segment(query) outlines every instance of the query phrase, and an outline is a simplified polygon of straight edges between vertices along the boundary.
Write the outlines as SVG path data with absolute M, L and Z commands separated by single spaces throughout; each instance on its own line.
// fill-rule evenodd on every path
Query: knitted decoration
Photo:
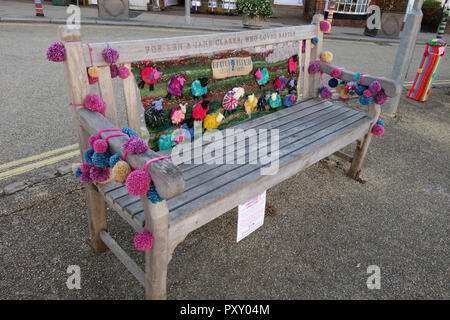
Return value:
M 323 88 L 320 93 L 321 98 L 324 99 L 331 99 L 332 97 L 332 93 L 327 87 L 323 87 Z
M 345 85 L 343 84 L 339 84 L 336 88 L 336 93 L 340 94 L 341 92 L 345 90 Z
M 182 93 L 183 86 L 186 80 L 183 76 L 175 76 L 177 77 L 172 77 L 168 85 L 167 84 L 168 97 L 169 99 L 171 95 L 180 97 Z
M 369 86 L 369 90 L 374 94 L 375 94 L 381 91 L 382 87 L 378 80 L 376 80 L 372 82 Z
M 150 187 L 150 188 L 147 193 L 147 197 L 149 201 L 155 204 L 156 203 L 163 201 L 164 199 L 159 196 L 153 183 L 152 183 Z
M 334 88 L 336 88 L 339 84 L 339 83 L 338 79 L 334 78 L 330 79 L 328 83 L 329 87 Z
M 147 144 L 143 139 L 132 136 L 130 139 L 123 144 L 123 149 L 128 152 L 130 153 L 139 154 L 144 152 L 149 148 Z
M 308 68 L 308 72 L 311 74 L 315 74 L 315 73 L 319 72 L 320 68 L 320 66 L 318 62 L 311 62 Z
M 366 97 L 362 95 L 363 96 L 360 96 L 359 100 L 362 105 L 368 105 L 372 103 L 373 99 L 373 97 L 372 96 L 368 97 Z
M 118 67 L 117 72 L 118 72 L 118 76 L 122 79 L 126 79 L 130 75 L 130 71 L 127 67 L 122 65 L 123 66 Z
M 320 29 L 321 31 L 326 33 L 330 32 L 331 28 L 331 23 L 326 20 L 324 20 L 320 22 Z
M 88 183 L 93 181 L 92 180 L 90 176 L 90 173 L 81 173 L 80 177 L 79 178 L 80 182 L 84 183 Z
M 126 127 L 124 127 L 123 129 L 122 127 L 122 132 L 126 134 L 130 137 L 132 136 L 137 137 L 139 137 L 138 133 L 130 128 Z
M 315 37 L 311 39 L 311 43 L 314 45 L 317 45 L 319 41 L 319 38 L 317 37 Z
M 286 95 L 283 99 L 283 105 L 287 107 L 291 107 L 295 102 L 297 97 L 293 94 L 290 94 Z
M 372 93 L 369 89 L 367 89 L 363 92 L 363 96 L 366 97 L 371 97 Z
M 88 140 L 88 143 L 91 148 L 93 148 L 93 146 L 94 142 L 99 138 L 95 135 L 91 135 Z
M 88 75 L 93 78 L 98 78 L 100 74 L 100 70 L 97 66 L 93 66 L 88 68 Z
M 57 62 L 61 62 L 65 60 L 66 58 L 66 50 L 63 43 L 59 42 L 53 42 L 47 49 L 46 55 L 48 60 L 50 61 Z
M 377 125 L 381 125 L 381 126 L 385 127 L 385 123 L 382 121 L 384 120 L 378 119 L 376 123 Z
M 141 170 L 135 170 L 129 174 L 126 180 L 126 187 L 128 191 L 131 195 L 137 196 L 141 196 L 146 195 L 150 187 L 151 179 L 151 178 L 148 172 Z
M 98 153 L 103 153 L 107 151 L 108 149 L 108 144 L 105 140 L 101 139 L 96 139 L 98 140 L 95 140 L 92 146 L 95 152 Z
M 322 52 L 320 57 L 323 62 L 327 63 L 331 63 L 331 62 L 333 59 L 333 54 L 329 51 L 326 51 Z
M 88 73 L 88 81 L 90 85 L 92 85 L 98 82 L 98 78 L 95 78 L 91 77 Z
M 119 160 L 112 169 L 111 172 L 111 178 L 119 182 L 124 183 L 131 172 L 131 168 L 129 164 L 123 160 Z
M 388 98 L 385 93 L 384 90 L 381 90 L 375 95 L 374 100 L 376 104 L 380 105 L 384 105 L 386 103 Z
M 88 149 L 84 152 L 83 157 L 86 163 L 93 165 L 92 158 L 92 156 L 94 153 L 95 152 L 93 148 L 90 148 Z
M 269 104 L 271 108 L 276 108 L 280 106 L 281 104 L 281 97 L 276 93 L 272 93 L 269 99 Z
M 205 78 L 201 78 L 194 81 L 193 82 L 191 86 L 191 92 L 193 96 L 199 97 L 207 94 L 207 88 L 208 78 L 204 77 Z
M 92 164 L 93 164 L 98 167 L 103 168 L 109 167 L 109 160 L 111 156 L 111 154 L 107 151 L 103 153 L 98 153 L 94 152 L 91 158 L 92 160 Z
M 218 113 L 220 114 L 214 114 L 206 115 L 205 119 L 203 121 L 203 127 L 207 130 L 217 129 L 221 122 L 223 121 L 224 117 L 222 113 Z M 190 134 L 191 137 L 191 131 L 189 134 Z
M 171 148 L 174 144 L 172 138 L 172 134 L 169 134 L 165 135 L 161 135 L 157 142 L 159 147 L 159 150 L 167 150 Z M 191 138 L 193 137 L 192 135 Z
M 95 166 L 91 168 L 89 174 L 91 178 L 94 182 L 104 182 L 108 180 L 110 176 L 110 168 L 108 167 L 95 167 Z
M 119 53 L 116 49 L 112 48 L 107 48 L 103 50 L 102 54 L 104 59 L 107 63 L 112 64 L 117 62 L 119 58 Z
M 80 167 L 77 167 L 75 170 L 74 174 L 76 178 L 79 178 L 81 176 L 82 172 Z
M 88 162 L 83 162 L 80 166 L 80 168 L 81 172 L 85 173 L 89 173 L 91 168 L 95 166 L 91 164 L 86 163 Z
M 258 69 L 255 74 L 256 81 L 259 86 L 262 86 L 266 84 L 269 80 L 269 72 L 267 68 L 261 68 L 263 69 Z
M 339 78 L 342 74 L 342 70 L 338 68 L 335 68 L 330 71 L 330 76 L 333 78 Z
M 206 115 L 209 110 L 209 101 L 205 100 L 202 101 L 194 106 L 192 110 L 192 117 L 197 120 L 203 120 L 206 116 Z
M 110 70 L 111 78 L 116 78 L 118 75 L 118 69 L 117 65 L 112 64 L 111 66 L 110 64 Z
M 151 249 L 154 239 L 154 237 L 148 232 L 141 232 L 134 237 L 134 244 L 136 249 L 140 251 L 145 251 Z
M 376 136 L 382 136 L 384 133 L 384 127 L 382 125 L 376 124 L 375 124 L 372 129 L 372 134 L 374 134 Z
M 88 109 L 95 112 L 100 112 L 98 113 L 104 114 L 106 110 L 106 104 L 102 99 L 101 97 L 95 94 L 91 94 L 86 97 L 86 98 L 84 102 L 84 106 Z
M 112 155 L 109 160 L 109 166 L 112 168 L 114 168 L 115 164 L 121 160 L 122 160 L 122 156 L 121 155 L 116 153 L 117 154 Z
M 279 76 L 274 83 L 274 90 L 279 93 L 284 90 L 285 87 L 287 83 L 287 81 L 286 77 L 282 76 Z
M 369 88 L 365 86 L 361 86 L 361 85 L 357 87 L 356 91 L 357 95 L 361 96 L 365 93 L 363 92 Z

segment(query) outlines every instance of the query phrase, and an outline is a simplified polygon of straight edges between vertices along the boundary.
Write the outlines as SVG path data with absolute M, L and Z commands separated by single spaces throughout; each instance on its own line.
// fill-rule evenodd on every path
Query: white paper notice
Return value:
M 263 225 L 264 221 L 265 208 L 266 198 L 266 190 L 263 193 L 251 199 L 243 204 L 239 205 L 238 210 L 238 218 L 237 239 L 237 243 Z

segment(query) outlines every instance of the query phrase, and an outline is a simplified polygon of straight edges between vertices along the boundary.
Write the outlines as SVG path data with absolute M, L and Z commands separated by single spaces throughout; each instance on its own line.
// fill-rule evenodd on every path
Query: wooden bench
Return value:
M 348 175 L 354 179 L 358 177 L 372 137 L 371 130 L 380 113 L 380 106 L 376 104 L 368 105 L 368 113 L 363 113 L 316 98 L 319 86 L 319 74 L 311 75 L 300 68 L 297 92 L 302 94 L 302 100 L 293 106 L 264 116 L 239 123 L 234 128 L 251 129 L 279 129 L 279 169 L 276 175 L 260 175 L 260 165 L 249 164 L 231 165 L 184 164 L 177 166 L 169 159 L 151 163 L 148 168 L 158 193 L 165 200 L 154 205 L 145 197 L 130 196 L 123 184 L 112 182 L 104 185 L 89 183 L 86 187 L 90 239 L 90 243 L 96 253 L 110 249 L 145 288 L 147 299 L 166 299 L 167 267 L 175 248 L 188 234 L 251 198 L 287 179 L 305 168 L 334 153 L 350 161 L 351 165 Z M 219 51 L 256 47 L 278 46 L 292 43 L 298 46 L 299 59 L 307 70 L 310 62 L 318 59 L 322 49 L 323 35 L 318 26 L 323 17 L 317 14 L 311 25 L 224 34 L 217 34 L 134 41 L 110 42 L 110 46 L 118 49 L 121 55 L 118 63 L 130 66 L 130 62 L 146 60 L 156 61 L 180 56 L 206 54 Z M 72 107 L 81 152 L 88 148 L 88 138 L 103 129 L 118 128 L 118 118 L 109 67 L 103 59 L 101 53 L 107 46 L 106 42 L 90 44 L 92 48 L 93 63 L 100 68 L 99 85 L 100 94 L 107 105 L 106 116 L 78 107 Z M 65 68 L 71 101 L 75 104 L 82 104 L 90 91 L 86 69 L 91 64 L 88 45 L 82 44 L 79 31 L 60 27 L 59 38 L 65 44 L 66 52 Z M 111 207 L 138 232 L 145 230 L 156 236 L 152 249 L 145 252 L 145 270 L 141 269 L 120 247 L 107 232 L 106 206 Z M 122 80 L 128 126 L 139 133 L 140 127 L 135 77 L 131 76 Z M 151 150 L 138 155 L 129 154 L 126 160 L 132 165 L 141 168 L 149 160 L 161 155 Z M 393 97 L 400 93 L 400 88 L 391 80 L 382 78 L 381 83 L 387 95 Z M 109 146 L 113 153 L 123 154 L 122 145 L 127 139 L 122 136 L 109 140 Z M 357 147 L 353 157 L 342 155 L 339 150 L 356 141 Z M 206 45 L 180 50 L 184 44 L 200 42 Z M 354 77 L 352 72 L 344 70 L 340 78 L 349 81 Z M 321 62 L 321 70 L 327 73 L 334 67 Z M 319 40 L 318 44 L 312 49 L 310 40 L 316 36 Z M 363 85 L 369 85 L 376 78 L 366 77 Z M 302 53 L 301 43 L 306 40 L 306 51 Z M 223 39 L 239 39 L 224 42 Z M 103 139 L 109 134 L 102 133 Z

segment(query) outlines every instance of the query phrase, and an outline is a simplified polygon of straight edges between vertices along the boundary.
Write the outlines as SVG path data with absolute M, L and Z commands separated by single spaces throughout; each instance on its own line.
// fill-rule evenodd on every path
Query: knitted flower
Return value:
M 66 58 L 66 50 L 63 43 L 59 42 L 53 42 L 47 49 L 46 55 L 48 60 L 50 61 L 57 62 L 61 62 L 65 60 Z
M 91 168 L 89 173 L 92 180 L 99 183 L 104 182 L 108 180 L 110 176 L 110 171 L 109 167 L 105 167 L 103 168 L 94 166 L 94 167 Z
M 326 20 L 324 20 L 320 22 L 320 30 L 323 32 L 329 32 L 331 29 L 331 24 Z
M 103 50 L 102 54 L 106 62 L 110 64 L 117 62 L 117 61 L 119 58 L 119 53 L 116 49 L 112 48 L 107 48 Z
M 143 251 L 151 249 L 154 239 L 154 238 L 150 233 L 146 232 L 141 232 L 134 237 L 134 244 L 136 249 L 140 251 Z
M 86 97 L 86 98 L 84 102 L 84 106 L 88 109 L 95 112 L 95 111 L 104 114 L 106 110 L 106 104 L 102 99 L 101 97 L 95 94 L 91 94 Z
M 157 203 L 163 201 L 164 199 L 159 196 L 154 185 L 155 184 L 151 184 L 150 188 L 147 193 L 147 197 L 149 201 L 153 203 Z
M 126 187 L 128 191 L 131 195 L 137 196 L 141 196 L 146 195 L 150 187 L 151 179 L 150 175 L 147 171 L 139 170 L 135 170 L 129 174 L 126 180 Z
M 376 136 L 382 136 L 384 133 L 384 127 L 378 124 L 377 124 L 375 125 L 374 125 L 372 129 L 372 133 Z
M 133 136 L 131 136 L 131 138 L 123 144 L 123 149 L 128 152 L 130 153 L 139 154 L 144 152 L 149 148 L 147 144 L 143 139 Z
M 320 66 L 318 62 L 311 62 L 308 69 L 308 72 L 311 74 L 317 73 L 320 70 Z
M 125 66 L 120 66 L 117 70 L 118 76 L 122 79 L 127 79 L 130 74 L 130 70 Z
M 125 127 L 123 128 L 122 129 L 122 133 L 124 133 L 128 135 L 129 137 L 133 136 L 135 137 L 139 137 L 137 132 L 131 129 L 132 128 Z
M 386 103 L 388 98 L 385 93 L 384 90 L 381 90 L 375 95 L 374 100 L 376 104 L 380 105 L 384 105 Z

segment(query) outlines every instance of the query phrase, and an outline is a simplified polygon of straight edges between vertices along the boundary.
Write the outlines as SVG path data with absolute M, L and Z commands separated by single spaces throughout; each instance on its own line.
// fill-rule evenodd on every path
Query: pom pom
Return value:
M 330 99 L 332 96 L 332 92 L 326 87 L 325 87 L 320 94 L 321 98 L 324 99 Z
M 336 92 L 339 94 L 343 91 L 345 90 L 345 85 L 343 84 L 339 84 L 336 88 Z
M 94 165 L 86 163 L 88 162 L 83 162 L 80 166 L 80 170 L 84 173 L 89 173 L 90 171 L 90 170 Z
M 112 169 L 111 171 L 111 175 L 113 179 L 119 182 L 124 183 L 131 172 L 131 168 L 129 164 L 123 160 L 119 160 Z
M 326 33 L 330 32 L 331 28 L 331 24 L 326 20 L 324 20 L 320 22 L 320 29 L 321 31 Z
M 84 183 L 88 183 L 92 181 L 92 180 L 89 173 L 81 173 L 80 177 L 79 178 L 80 182 Z
M 374 125 L 372 129 L 372 133 L 376 136 L 382 136 L 384 133 L 384 127 L 378 124 L 377 124 L 375 125 Z
M 130 139 L 123 144 L 123 149 L 130 153 L 139 154 L 146 151 L 149 148 L 147 144 L 143 139 L 132 136 Z
M 94 152 L 92 156 L 92 162 L 95 166 L 99 167 L 104 168 L 109 166 L 109 159 L 111 156 L 111 154 L 107 151 L 103 153 L 98 153 Z M 96 182 L 101 182 L 99 181 L 98 181 Z
M 318 90 L 318 94 L 320 95 L 325 88 L 326 87 L 321 86 Z
M 115 164 L 119 161 L 122 160 L 122 156 L 121 155 L 116 153 L 117 154 L 112 155 L 109 160 L 109 166 L 112 168 L 114 168 Z
M 141 232 L 134 237 L 134 244 L 136 249 L 140 251 L 143 251 L 151 249 L 154 239 L 154 238 L 150 233 L 146 232 Z
M 333 59 L 333 54 L 329 51 L 325 51 L 321 53 L 321 61 L 325 62 L 326 63 L 331 63 L 331 62 Z
M 375 95 L 374 100 L 376 104 L 380 105 L 384 105 L 387 101 L 388 98 L 383 90 L 382 90 Z
M 104 101 L 103 101 L 101 97 L 95 94 L 91 94 L 86 97 L 84 104 L 85 107 L 90 110 L 96 112 L 100 112 L 98 113 L 104 114 L 106 109 L 106 105 Z
M 339 81 L 335 78 L 331 78 L 333 79 L 330 79 L 328 83 L 329 87 L 334 88 L 338 86 L 339 85 Z
M 346 97 L 339 96 L 339 100 L 342 102 L 347 103 L 350 99 L 348 96 Z
M 89 173 L 92 180 L 99 183 L 104 182 L 108 180 L 110 176 L 110 171 L 109 167 L 102 168 L 100 167 L 94 167 L 96 166 L 92 167 Z
M 95 135 L 91 135 L 88 140 L 88 143 L 91 148 L 93 148 L 94 142 L 99 138 Z
M 111 78 L 116 78 L 118 75 L 118 69 L 117 65 L 112 64 L 111 66 L 110 64 L 110 70 Z
M 333 78 L 339 78 L 341 76 L 342 72 L 342 70 L 337 68 L 335 68 L 330 71 L 330 76 Z
M 256 76 L 254 77 L 258 80 L 261 80 L 262 78 L 262 74 L 260 69 L 258 68 L 254 75 Z
M 363 93 L 363 96 L 368 98 L 369 97 L 373 96 L 372 95 L 372 92 L 370 90 L 366 89 Z
M 92 147 L 96 153 L 103 153 L 107 151 L 108 149 L 108 144 L 105 140 L 101 139 L 96 139 L 98 140 L 95 140 Z
M 154 185 L 155 184 L 151 184 L 149 191 L 147 193 L 147 197 L 149 201 L 153 203 L 157 203 L 163 201 L 164 199 L 159 196 Z
M 146 195 L 150 187 L 151 179 L 151 178 L 148 172 L 141 170 L 135 170 L 129 174 L 126 180 L 126 187 L 128 191 L 131 195 L 137 196 L 141 196 Z
M 79 178 L 83 172 L 82 171 L 79 165 L 75 170 L 74 174 L 76 178 Z
M 378 80 L 376 80 L 372 82 L 369 86 L 369 90 L 374 94 L 375 94 L 381 91 L 382 88 L 381 85 Z
M 373 97 L 369 96 L 371 97 L 360 96 L 360 99 L 359 100 L 362 105 L 368 105 L 372 103 L 373 99 Z
M 361 96 L 365 93 L 363 92 L 368 89 L 366 86 L 358 86 L 356 90 L 356 93 L 360 96 Z
M 116 49 L 112 48 L 107 48 L 103 50 L 102 54 L 106 62 L 110 64 L 117 62 L 117 61 L 119 58 L 119 53 Z
M 385 123 L 382 121 L 384 120 L 378 119 L 376 123 L 377 125 L 381 125 L 381 126 L 385 127 Z
M 86 163 L 93 165 L 91 164 L 93 164 L 92 160 L 92 156 L 94 153 L 95 152 L 93 148 L 90 148 L 88 149 L 84 152 L 83 157 Z
M 88 76 L 88 81 L 90 85 L 92 85 L 98 82 L 98 78 L 94 78 L 89 75 Z
M 88 75 L 93 78 L 98 78 L 100 74 L 100 70 L 97 66 L 93 66 L 88 68 Z
M 123 128 L 122 129 L 122 133 L 124 133 L 128 135 L 129 137 L 133 136 L 135 137 L 139 137 L 137 132 L 131 129 L 132 128 L 125 127 Z
M 311 74 L 317 73 L 320 70 L 320 66 L 318 62 L 311 62 L 308 69 L 308 72 Z
M 65 60 L 66 58 L 66 50 L 63 43 L 59 42 L 54 42 L 54 43 L 50 45 L 47 49 L 46 55 L 48 60 L 50 61 L 57 62 L 61 62 Z
M 80 166 L 82 164 L 80 163 L 73 163 L 72 166 L 72 171 L 75 175 L 75 172 L 76 168 Z
M 319 38 L 317 37 L 315 37 L 311 39 L 311 43 L 314 45 L 317 45 L 319 41 Z
M 117 69 L 118 73 L 118 76 L 122 79 L 127 79 L 130 74 L 130 70 L 125 66 L 121 66 Z

